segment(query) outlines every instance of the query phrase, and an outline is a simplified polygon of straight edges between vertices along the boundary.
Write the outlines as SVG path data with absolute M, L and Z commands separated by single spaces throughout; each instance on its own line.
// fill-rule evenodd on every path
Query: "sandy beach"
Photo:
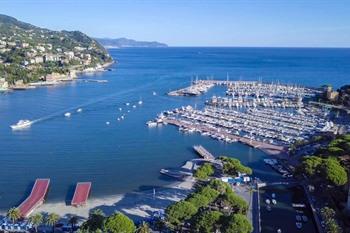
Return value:
M 129 193 L 98 198 L 93 198 L 89 199 L 86 205 L 82 207 L 75 207 L 68 205 L 64 202 L 50 203 L 45 203 L 35 210 L 33 213 L 51 213 L 53 212 L 59 214 L 64 219 L 68 219 L 72 214 L 83 218 L 87 218 L 92 210 L 97 209 L 101 209 L 107 216 L 117 211 L 124 213 L 134 220 L 138 221 L 151 216 L 154 211 L 165 208 L 172 203 L 180 200 L 186 197 L 191 191 L 195 182 L 192 178 L 185 181 L 175 183 L 162 188 L 155 189 L 155 195 L 153 194 L 153 190 L 138 192 L 133 192 Z

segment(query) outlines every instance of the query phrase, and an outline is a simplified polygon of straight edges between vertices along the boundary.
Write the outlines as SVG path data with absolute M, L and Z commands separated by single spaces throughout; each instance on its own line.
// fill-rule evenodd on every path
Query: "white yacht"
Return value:
M 139 105 L 142 105 L 143 103 L 142 99 L 141 101 L 140 99 L 138 102 Z
M 11 130 L 18 130 L 30 127 L 32 123 L 32 121 L 28 120 L 20 120 L 14 125 L 9 126 L 13 129 Z
M 150 127 L 152 127 L 157 126 L 157 122 L 153 121 L 148 121 L 146 124 Z
M 134 108 L 136 108 L 136 105 L 131 106 Z
M 124 104 L 127 106 L 129 106 L 131 104 L 127 102 L 127 103 Z
M 63 115 L 66 117 L 70 117 L 71 115 L 71 113 L 69 112 L 67 112 Z
M 158 94 L 154 91 L 153 92 L 152 94 L 154 95 L 154 96 Z
M 78 109 L 77 110 L 78 113 L 82 112 L 82 108 L 80 108 Z

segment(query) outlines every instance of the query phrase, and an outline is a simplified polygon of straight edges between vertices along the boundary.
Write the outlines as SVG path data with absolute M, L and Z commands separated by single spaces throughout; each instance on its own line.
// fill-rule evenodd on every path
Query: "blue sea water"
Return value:
M 350 49 L 298 49 L 276 48 L 129 48 L 110 50 L 111 55 L 119 62 L 112 66 L 112 71 L 90 75 L 85 75 L 75 82 L 53 87 L 46 87 L 25 91 L 12 92 L 0 95 L 0 209 L 6 209 L 20 203 L 28 194 L 35 179 L 39 177 L 51 179 L 48 202 L 61 201 L 71 198 L 73 185 L 79 181 L 92 181 L 92 197 L 97 197 L 166 185 L 173 181 L 158 174 L 161 168 L 181 166 L 186 160 L 196 157 L 192 150 L 193 144 L 202 144 L 215 155 L 229 155 L 240 159 L 245 164 L 252 167 L 255 175 L 265 180 L 273 180 L 278 176 L 261 162 L 266 156 L 263 152 L 238 143 L 226 144 L 195 134 L 181 134 L 174 126 L 165 126 L 157 128 L 148 128 L 144 123 L 153 118 L 161 111 L 187 105 L 202 107 L 204 100 L 214 94 L 223 94 L 223 89 L 215 88 L 205 95 L 198 97 L 169 97 L 164 94 L 171 90 L 189 85 L 193 77 L 226 79 L 227 72 L 231 80 L 251 80 L 276 81 L 317 87 L 323 84 L 331 84 L 337 87 L 350 82 Z M 9 126 L 21 119 L 39 120 L 29 129 L 13 132 Z M 109 83 L 82 82 L 86 79 L 107 79 Z M 116 121 L 122 114 L 126 114 L 125 121 Z M 73 115 L 67 119 L 62 115 L 68 111 Z M 84 110 L 80 113 L 75 112 L 80 106 Z M 142 98 L 143 105 L 136 104 Z M 137 108 L 131 108 L 135 103 Z M 125 102 L 131 103 L 126 107 Z M 124 108 L 120 113 L 119 107 Z

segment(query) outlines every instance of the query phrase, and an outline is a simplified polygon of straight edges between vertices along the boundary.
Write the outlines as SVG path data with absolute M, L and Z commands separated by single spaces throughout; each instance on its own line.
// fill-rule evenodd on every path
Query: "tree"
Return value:
M 11 219 L 10 220 L 13 222 L 17 222 L 16 221 L 21 218 L 21 214 L 19 209 L 17 208 L 13 208 L 15 207 L 11 208 L 10 208 L 7 213 L 7 217 Z
M 321 215 L 325 223 L 325 228 L 327 233 L 341 233 L 342 231 L 340 227 L 337 223 L 335 219 L 335 211 L 332 209 L 328 207 L 325 207 L 321 209 Z
M 319 168 L 323 161 L 323 159 L 319 157 L 315 156 L 307 156 L 305 157 L 304 157 L 302 162 L 298 170 L 299 170 L 309 176 L 313 176 L 319 173 Z
M 230 186 L 226 183 L 220 180 L 216 179 L 210 181 L 209 186 L 217 191 L 221 194 L 223 194 L 229 190 L 232 190 Z
M 341 165 L 337 159 L 329 157 L 330 158 L 325 159 L 322 165 L 321 170 L 322 173 L 325 178 L 331 183 L 337 186 L 340 186 L 346 184 L 348 179 L 347 173 L 346 171 Z
M 226 192 L 222 197 L 223 205 L 231 207 L 233 213 L 246 214 L 248 209 L 248 205 L 246 201 L 242 198 L 232 191 L 230 192 Z
M 253 230 L 253 228 L 251 224 L 245 215 L 239 214 L 236 214 L 229 216 L 228 220 L 224 227 L 223 232 L 226 233 L 251 233 Z
M 213 164 L 207 163 L 204 164 L 196 170 L 195 174 L 194 175 L 196 178 L 204 180 L 204 179 L 208 179 L 208 177 L 214 174 L 214 169 L 212 165 Z
M 78 217 L 74 215 L 70 217 L 69 222 L 71 225 L 71 232 L 75 231 L 74 230 L 74 228 L 78 221 Z
M 48 215 L 46 222 L 49 226 L 52 226 L 52 232 L 55 232 L 55 226 L 59 220 L 60 218 L 60 216 L 59 215 L 55 213 L 52 213 Z
M 137 229 L 136 233 L 151 233 L 151 232 L 150 228 L 148 224 L 144 222 L 143 221 Z
M 94 209 L 90 214 L 88 220 L 82 224 L 81 229 L 83 229 L 89 231 L 96 231 L 99 229 L 103 229 L 104 222 L 105 218 L 105 215 L 102 210 L 98 209 Z
M 121 213 L 116 213 L 107 218 L 107 219 L 105 223 L 105 229 L 107 232 L 114 233 L 134 233 L 136 230 L 136 228 L 133 221 L 125 215 Z
M 169 206 L 166 210 L 166 214 L 168 222 L 173 226 L 177 226 L 181 224 L 183 222 L 182 221 L 190 219 L 196 213 L 198 209 L 191 203 L 187 201 L 181 201 Z
M 196 232 L 205 233 L 209 233 L 216 232 L 217 228 L 219 228 L 219 221 L 222 215 L 222 213 L 218 211 L 204 211 L 200 213 L 200 214 L 196 216 L 193 222 L 194 226 L 193 227 Z
M 223 163 L 223 172 L 226 174 L 235 176 L 236 175 L 239 173 L 244 173 L 249 175 L 252 174 L 252 169 L 241 164 L 241 162 L 237 159 L 227 157 L 223 156 L 220 156 L 219 158 Z
M 43 217 L 41 213 L 36 213 L 38 214 L 31 215 L 29 218 L 29 222 L 34 226 L 35 230 L 35 232 L 38 232 L 38 226 L 43 223 Z

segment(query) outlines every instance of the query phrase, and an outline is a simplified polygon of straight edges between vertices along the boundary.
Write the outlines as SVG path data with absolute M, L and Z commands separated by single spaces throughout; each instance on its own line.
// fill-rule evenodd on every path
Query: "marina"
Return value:
M 28 217 L 32 212 L 32 211 L 43 203 L 47 194 L 50 182 L 50 179 L 36 179 L 36 180 L 30 194 L 18 207 L 19 210 L 22 217 Z

